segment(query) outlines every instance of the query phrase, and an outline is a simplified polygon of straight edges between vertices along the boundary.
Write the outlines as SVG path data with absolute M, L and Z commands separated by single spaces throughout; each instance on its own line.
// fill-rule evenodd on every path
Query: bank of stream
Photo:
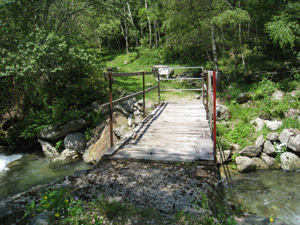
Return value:
M 1 152 L 0 157 L 0 199 L 4 198 L 10 195 L 29 190 L 31 188 L 38 185 L 43 184 L 49 183 L 63 179 L 66 175 L 72 175 L 75 171 L 87 169 L 91 168 L 91 166 L 82 161 L 79 161 L 75 163 L 61 166 L 57 167 L 52 167 L 48 160 L 45 158 L 37 155 L 19 154 L 8 155 Z
M 225 186 L 226 198 L 235 204 L 241 204 L 244 211 L 251 212 L 263 217 L 278 218 L 288 224 L 294 225 L 299 224 L 300 218 L 300 194 L 299 190 L 300 178 L 300 171 L 294 172 L 286 172 L 282 170 L 263 170 L 249 173 L 240 173 L 233 171 L 230 172 L 232 180 L 231 182 L 225 182 Z

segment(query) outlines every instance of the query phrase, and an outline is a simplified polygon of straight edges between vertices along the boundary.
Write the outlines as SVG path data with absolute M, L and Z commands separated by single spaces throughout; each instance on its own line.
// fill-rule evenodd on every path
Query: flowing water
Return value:
M 58 181 L 68 175 L 72 175 L 75 171 L 87 169 L 91 168 L 91 166 L 81 161 L 71 164 L 57 167 L 53 167 L 46 158 L 44 158 L 34 155 L 15 154 L 11 155 L 7 155 L 0 153 L 0 199 L 16 193 L 28 190 L 36 185 L 49 183 L 54 181 Z
M 241 204 L 245 211 L 254 213 L 260 216 L 267 217 L 273 216 L 275 218 L 279 218 L 280 220 L 289 224 L 300 225 L 300 171 L 296 172 L 287 172 L 280 170 L 267 170 L 265 171 L 258 171 L 251 173 L 243 173 L 231 172 L 232 182 L 225 183 L 225 188 L 226 198 L 236 204 Z

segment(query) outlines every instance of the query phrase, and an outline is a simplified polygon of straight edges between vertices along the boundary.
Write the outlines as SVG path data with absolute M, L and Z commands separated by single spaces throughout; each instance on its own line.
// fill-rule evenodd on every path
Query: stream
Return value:
M 81 170 L 85 170 L 91 168 L 91 166 L 82 161 L 79 161 L 75 163 L 61 166 L 57 167 L 52 167 L 49 161 L 45 158 L 36 155 L 18 154 L 7 155 L 3 153 L 0 153 L 0 199 L 4 198 L 10 195 L 29 190 L 29 189 L 33 187 L 41 184 L 45 184 L 49 183 L 63 179 L 66 175 L 72 175 L 76 171 Z
M 300 171 L 296 172 L 286 172 L 282 170 L 264 170 L 250 173 L 240 173 L 231 171 L 232 182 L 224 182 L 226 198 L 233 203 L 242 205 L 243 211 L 251 212 L 263 217 L 268 217 L 273 216 L 273 218 L 277 218 L 288 224 L 300 225 Z

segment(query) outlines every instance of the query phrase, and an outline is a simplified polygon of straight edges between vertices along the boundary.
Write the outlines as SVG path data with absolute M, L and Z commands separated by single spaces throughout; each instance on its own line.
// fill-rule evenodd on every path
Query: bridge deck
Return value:
M 147 123 L 142 124 L 136 134 L 135 138 L 131 139 L 119 149 L 116 153 L 108 158 L 115 159 L 147 160 L 154 161 L 174 161 L 183 162 L 204 161 L 211 162 L 214 160 L 213 153 L 213 145 L 210 134 L 208 121 L 206 119 L 206 112 L 203 105 L 199 102 L 187 102 L 185 103 L 167 103 L 159 109 Z

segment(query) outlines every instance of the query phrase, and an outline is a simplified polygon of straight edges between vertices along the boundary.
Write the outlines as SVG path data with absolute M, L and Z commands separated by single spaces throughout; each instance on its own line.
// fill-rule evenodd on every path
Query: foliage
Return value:
M 283 153 L 287 152 L 287 145 L 283 143 L 279 144 L 280 143 L 274 143 L 274 146 L 276 151 L 276 155 L 275 159 L 279 164 L 280 162 L 280 158 Z

